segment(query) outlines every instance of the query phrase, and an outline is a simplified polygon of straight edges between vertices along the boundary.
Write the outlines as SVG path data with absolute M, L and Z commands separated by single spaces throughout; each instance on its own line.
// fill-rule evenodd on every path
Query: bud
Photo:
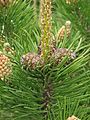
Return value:
M 70 21 L 66 21 L 65 25 L 67 37 L 69 37 L 71 32 L 71 22 Z
M 2 79 L 7 76 L 9 76 L 12 70 L 11 67 L 10 59 L 5 55 L 1 52 L 0 53 L 0 79 Z
M 66 3 L 69 4 L 71 3 L 71 0 L 66 0 Z
M 3 37 L 1 35 L 0 38 L 0 44 L 3 45 L 4 43 L 5 42 Z
M 62 26 L 58 32 L 56 37 L 58 38 L 56 39 L 64 39 L 65 31 L 65 26 Z
M 79 0 L 66 0 L 67 5 L 68 4 L 75 3 Z
M 66 120 L 81 120 L 73 115 Z
M 7 48 L 5 47 L 10 47 L 10 44 L 8 43 L 4 43 L 4 47 Z
M 15 55 L 15 51 L 13 49 L 10 45 L 9 43 L 4 43 L 4 46 L 3 51 L 8 53 L 11 54 Z
M 71 22 L 70 21 L 66 21 L 65 26 L 63 25 L 58 32 L 56 36 L 57 40 L 61 39 L 62 41 L 64 38 L 66 32 L 66 36 L 69 37 L 71 32 Z
M 4 48 L 6 52 L 10 52 L 11 47 L 9 43 L 4 43 Z

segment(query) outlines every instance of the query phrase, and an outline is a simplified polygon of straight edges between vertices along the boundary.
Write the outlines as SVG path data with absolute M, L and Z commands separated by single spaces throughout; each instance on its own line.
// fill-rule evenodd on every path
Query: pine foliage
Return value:
M 70 116 L 74 115 L 81 120 L 89 120 L 90 118 L 90 70 L 89 68 L 90 54 L 89 33 L 89 6 L 85 7 L 86 5 L 85 0 L 79 0 L 75 3 L 67 4 L 65 0 L 55 0 L 51 1 L 52 3 L 52 13 L 53 11 L 52 20 L 52 30 L 51 30 L 53 37 L 53 42 L 55 39 L 57 49 L 64 48 L 75 51 L 75 58 L 73 59 L 67 56 L 63 56 L 61 60 L 58 64 L 55 64 L 56 61 L 53 59 L 47 60 L 43 66 L 38 66 L 33 69 L 22 65 L 22 56 L 33 52 L 37 54 L 41 36 L 42 30 L 41 32 L 38 11 L 38 1 L 35 2 L 37 3 L 35 9 L 33 3 L 35 1 L 29 0 L 31 1 L 25 0 L 15 0 L 13 3 L 6 6 L 0 6 L 0 49 L 5 55 L 9 57 L 12 63 L 12 72 L 10 76 L 6 77 L 2 80 L 0 78 L 0 120 L 67 120 Z M 71 21 L 71 25 L 70 34 L 68 38 L 66 30 L 64 34 L 63 39 L 57 39 L 57 35 L 58 31 L 68 20 Z M 4 46 L 7 41 L 10 45 L 9 50 L 14 51 L 15 55 L 9 52 L 5 52 L 5 46 Z

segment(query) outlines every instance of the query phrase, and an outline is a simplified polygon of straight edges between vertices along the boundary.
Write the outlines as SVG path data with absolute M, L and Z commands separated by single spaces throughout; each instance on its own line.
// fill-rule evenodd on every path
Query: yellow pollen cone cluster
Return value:
M 0 51 L 0 79 L 2 79 L 7 76 L 10 75 L 10 74 L 12 70 L 11 71 L 10 59 L 2 53 Z

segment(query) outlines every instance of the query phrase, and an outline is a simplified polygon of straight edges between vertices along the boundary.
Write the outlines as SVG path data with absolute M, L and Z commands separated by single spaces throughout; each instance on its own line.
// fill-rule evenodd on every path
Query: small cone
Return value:
M 57 63 L 61 62 L 62 58 L 66 56 L 72 59 L 75 59 L 76 57 L 75 51 L 74 53 L 72 50 L 71 50 L 64 48 L 58 48 L 53 52 L 52 56 L 55 60 Z
M 43 62 L 40 55 L 33 53 L 28 53 L 24 55 L 23 55 L 21 59 L 21 63 L 23 66 L 24 67 L 28 68 L 35 69 L 35 67 L 39 66 L 37 65 L 42 65 L 43 63 Z

